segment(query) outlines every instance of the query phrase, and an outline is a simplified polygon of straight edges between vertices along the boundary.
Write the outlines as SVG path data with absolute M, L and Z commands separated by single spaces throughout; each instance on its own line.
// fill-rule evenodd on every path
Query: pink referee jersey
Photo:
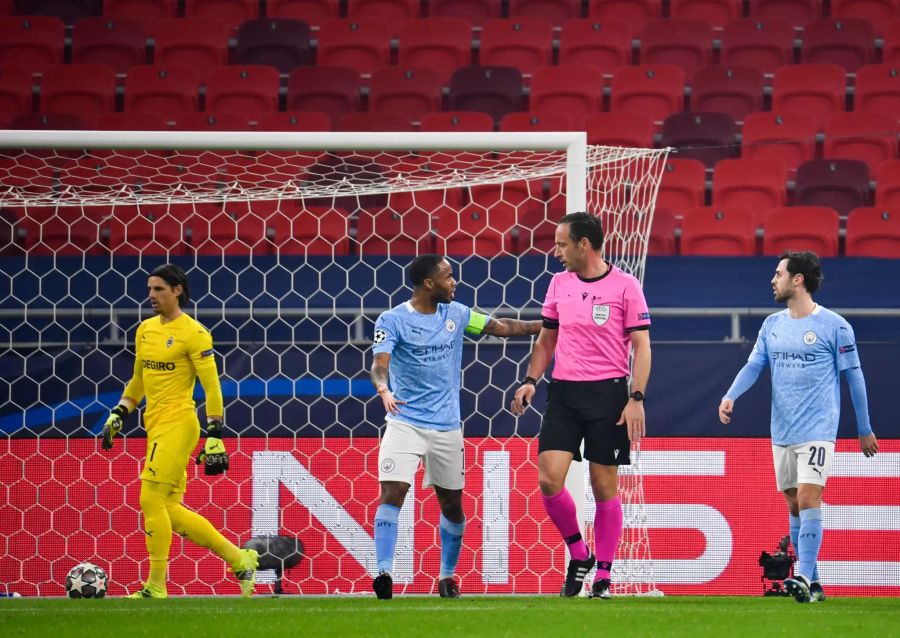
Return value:
M 550 283 L 542 310 L 543 319 L 548 327 L 557 325 L 559 330 L 552 376 L 556 380 L 579 381 L 594 381 L 627 376 L 629 372 L 630 331 L 650 326 L 650 317 L 646 301 L 638 279 L 610 264 L 607 273 L 598 278 L 587 280 L 581 278 L 577 273 L 566 271 L 554 275 Z

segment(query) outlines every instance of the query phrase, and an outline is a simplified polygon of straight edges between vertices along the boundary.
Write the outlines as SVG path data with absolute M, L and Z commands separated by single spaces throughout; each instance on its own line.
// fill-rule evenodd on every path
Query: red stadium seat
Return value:
M 623 111 L 611 112 L 592 113 L 583 120 L 583 128 L 587 133 L 588 143 L 594 145 L 653 148 L 656 126 L 652 117 L 643 113 Z
M 310 63 L 312 56 L 310 48 L 310 27 L 301 20 L 265 18 L 247 21 L 239 27 L 233 61 L 238 64 L 253 65 L 264 65 L 274 67 L 281 73 L 288 73 L 295 67 Z
M 755 255 L 756 235 L 756 225 L 752 214 L 746 210 L 713 206 L 693 208 L 685 211 L 681 226 L 681 255 L 732 256 L 751 256 Z
M 619 68 L 614 72 L 612 82 L 611 111 L 635 111 L 648 114 L 656 121 L 662 121 L 670 114 L 682 110 L 684 102 L 685 73 L 680 66 L 661 64 L 659 65 L 638 65 Z
M 386 21 L 371 18 L 364 20 L 342 19 L 332 20 L 322 24 L 319 31 L 317 64 L 321 66 L 338 66 L 352 68 L 362 74 L 370 74 L 376 69 L 390 64 L 390 43 L 392 30 Z
M 116 19 L 96 17 L 90 17 L 78 21 L 74 26 L 72 44 L 72 62 L 80 64 L 107 64 L 117 73 L 125 73 L 132 66 L 147 63 L 146 41 L 147 37 L 140 23 L 126 19 Z
M 268 217 L 267 223 L 274 232 L 274 241 L 278 255 L 318 255 L 322 256 L 345 255 L 349 253 L 348 221 L 346 212 L 341 208 L 309 207 L 287 217 L 283 212 Z
M 12 66 L 0 66 L 0 128 L 4 128 L 15 116 L 32 113 L 32 97 L 33 83 L 31 74 L 24 67 Z
M 339 18 L 340 0 L 268 0 L 266 13 L 269 18 L 277 18 L 302 20 L 311 26 L 316 27 L 329 20 Z
M 845 254 L 849 257 L 861 257 L 900 258 L 900 208 L 866 207 L 852 210 L 847 221 L 846 243 Z
M 393 112 L 352 112 L 344 114 L 338 118 L 336 131 L 355 132 L 378 131 L 384 132 L 409 131 L 413 130 L 412 120 L 408 114 Z
M 464 19 L 473 26 L 479 27 L 489 20 L 501 16 L 501 0 L 429 0 L 429 17 L 450 17 Z
M 860 160 L 866 163 L 873 178 L 877 178 L 881 166 L 884 162 L 897 156 L 898 148 L 898 135 L 900 131 L 896 114 L 849 112 L 834 114 L 826 124 L 825 132 L 824 157 L 828 159 L 851 159 Z
M 514 18 L 536 18 L 548 21 L 556 27 L 562 26 L 566 21 L 581 18 L 581 0 L 509 0 L 509 17 Z
M 789 170 L 795 170 L 801 162 L 815 158 L 815 146 L 816 124 L 812 118 L 804 113 L 788 112 L 784 113 L 772 112 L 749 113 L 745 118 L 742 133 L 742 157 L 753 159 L 772 159 L 780 162 Z
M 63 55 L 65 35 L 65 26 L 59 18 L 48 16 L 0 16 L 0 64 L 21 66 L 29 73 L 42 73 L 47 66 L 63 63 Z
M 633 32 L 639 32 L 647 23 L 662 17 L 661 0 L 590 0 L 589 4 L 588 17 L 594 19 L 602 21 L 609 19 L 621 20 L 629 23 Z
M 530 93 L 530 110 L 534 112 L 564 114 L 578 121 L 588 114 L 601 111 L 603 103 L 603 77 L 601 71 L 592 67 L 560 65 L 561 66 L 544 66 L 534 69 Z
M 864 66 L 857 70 L 856 76 L 854 102 L 854 110 L 858 112 L 887 113 L 900 113 L 900 66 L 888 64 Z
M 772 19 L 783 20 L 795 27 L 803 28 L 808 22 L 823 15 L 821 0 L 754 0 L 749 3 L 750 17 L 767 20 Z
M 289 74 L 286 110 L 317 111 L 328 114 L 334 124 L 342 114 L 359 110 L 361 102 L 360 94 L 362 82 L 359 72 L 351 68 L 318 66 L 314 67 L 298 67 Z
M 514 251 L 512 231 L 516 228 L 519 219 L 523 219 L 527 211 L 543 210 L 541 179 L 533 182 L 507 182 L 497 185 L 472 186 L 471 202 L 460 211 L 446 210 L 438 218 L 437 250 L 445 254 L 491 256 Z
M 764 220 L 762 214 L 773 208 L 786 205 L 787 170 L 781 162 L 764 159 L 727 159 L 719 162 L 714 168 L 712 203 L 717 207 L 745 209 L 756 215 L 756 220 L 760 226 Z
M 326 132 L 331 130 L 331 119 L 327 114 L 315 111 L 289 111 L 270 113 L 260 118 L 257 122 L 256 129 L 262 131 L 285 131 Z
M 491 19 L 483 25 L 480 40 L 480 64 L 486 66 L 504 66 L 516 68 L 524 74 L 531 74 L 536 67 L 551 64 L 552 58 L 553 26 L 547 21 L 535 18 L 510 19 Z
M 180 66 L 147 65 L 132 67 L 126 77 L 124 110 L 130 112 L 143 112 L 157 114 L 167 120 L 173 120 L 185 113 L 197 110 L 200 85 L 198 74 L 192 68 Z
M 113 19 L 126 19 L 138 22 L 147 33 L 155 33 L 159 24 L 177 17 L 177 0 L 104 0 L 103 7 L 103 17 Z
M 667 209 L 677 216 L 682 215 L 685 210 L 703 206 L 705 197 L 705 178 L 706 170 L 702 162 L 692 159 L 668 159 L 663 171 L 656 202 L 657 208 Z
M 499 130 L 503 132 L 527 132 L 532 131 L 539 132 L 570 131 L 574 130 L 573 118 L 568 114 L 560 112 L 532 112 L 521 112 L 509 113 L 501 119 Z
M 109 66 L 94 64 L 71 64 L 47 67 L 41 82 L 41 109 L 49 113 L 70 113 L 78 116 L 83 125 L 91 126 L 95 117 L 100 113 L 115 110 L 115 91 L 116 79 L 114 71 Z
M 210 70 L 206 82 L 206 111 L 212 115 L 234 114 L 249 120 L 254 120 L 278 109 L 280 78 L 278 71 L 272 67 L 259 65 L 233 65 L 220 67 Z
M 812 160 L 805 162 L 798 167 L 796 183 L 794 191 L 794 204 L 806 206 L 826 206 L 836 210 L 842 215 L 846 215 L 852 209 L 868 205 L 869 201 L 869 172 L 866 163 L 856 160 L 837 159 L 833 160 Z
M 361 255 L 393 256 L 398 255 L 415 255 L 434 252 L 434 240 L 432 228 L 432 212 L 440 214 L 446 206 L 443 200 L 444 193 L 439 191 L 390 192 L 386 207 L 371 211 L 364 209 L 358 213 L 356 239 L 359 246 Z M 459 202 L 452 206 L 458 208 Z
M 113 256 L 136 255 L 179 255 L 184 253 L 183 232 L 181 210 L 171 209 L 167 205 L 133 206 L 116 206 L 116 215 L 109 219 L 109 246 Z
M 25 232 L 24 243 L 29 255 L 101 255 L 107 252 L 101 236 L 101 220 L 92 214 L 88 207 L 51 207 L 29 206 L 27 218 L 21 218 L 17 225 Z
M 837 19 L 821 18 L 810 22 L 804 29 L 802 53 L 802 61 L 806 64 L 834 64 L 840 66 L 846 71 L 852 73 L 862 66 L 874 62 L 875 48 L 875 30 L 868 21 L 856 19 Z
M 882 53 L 883 57 L 883 63 L 896 66 L 900 64 L 900 19 L 896 19 L 889 23 L 885 29 Z
M 201 77 L 205 77 L 209 70 L 228 63 L 228 43 L 229 35 L 228 28 L 220 20 L 205 18 L 185 18 L 165 22 L 159 25 L 155 38 L 154 61 L 155 65 L 176 66 L 185 66 L 194 69 Z
M 469 111 L 449 111 L 425 114 L 420 123 L 420 131 L 427 132 L 490 132 L 494 130 L 494 121 L 491 115 L 483 112 Z
M 763 255 L 779 255 L 788 250 L 811 250 L 821 257 L 835 257 L 838 253 L 838 235 L 839 219 L 837 211 L 826 207 L 814 206 L 777 207 L 768 213 L 764 228 Z
M 235 31 L 242 22 L 259 17 L 259 2 L 255 0 L 185 0 L 185 17 L 192 18 L 216 19 L 223 22 L 229 30 Z
M 697 70 L 691 83 L 691 94 L 690 99 L 691 111 L 700 112 L 717 112 L 727 114 L 735 120 L 740 122 L 748 113 L 762 110 L 763 104 L 764 79 L 761 71 L 752 67 L 707 66 Z
M 67 25 L 72 25 L 78 20 L 86 17 L 99 15 L 101 3 L 97 0 L 13 0 L 13 13 L 18 15 L 35 16 L 50 16 L 59 18 Z
M 262 217 L 243 207 L 227 203 L 224 208 L 208 204 L 198 210 L 188 217 L 185 226 L 190 229 L 191 239 L 191 252 L 200 255 L 237 255 L 268 254 L 273 246 L 266 236 L 265 222 Z
M 730 21 L 739 18 L 742 14 L 742 0 L 670 0 L 670 14 L 672 18 L 680 19 L 701 20 L 715 28 L 721 28 Z
M 468 22 L 459 18 L 438 18 L 434 18 L 410 20 L 399 36 L 398 65 L 405 67 L 427 67 L 439 73 L 443 82 L 447 82 L 454 69 L 472 64 L 472 28 Z
M 523 105 L 522 90 L 522 75 L 517 69 L 509 67 L 483 67 L 464 67 L 456 70 L 451 77 L 449 88 L 449 109 L 461 111 L 482 111 L 490 114 L 498 122 L 505 113 L 522 110 Z
M 657 208 L 654 212 L 648 241 L 647 256 L 669 256 L 676 254 L 675 241 L 675 232 L 677 228 L 677 222 L 673 213 L 666 209 Z
M 691 76 L 698 68 L 712 63 L 712 51 L 713 31 L 711 26 L 703 21 L 680 19 L 660 19 L 649 23 L 638 34 L 641 43 L 640 56 L 641 63 L 646 65 L 657 64 L 667 64 L 679 66 L 685 71 L 686 76 Z
M 13 117 L 8 124 L 8 129 L 19 130 L 80 130 L 84 128 L 83 124 L 78 116 L 70 113 L 28 113 Z
M 873 26 L 878 37 L 882 37 L 884 28 L 892 20 L 900 17 L 900 5 L 894 0 L 831 0 L 831 17 L 838 19 L 858 19 L 867 21 Z
M 842 67 L 829 64 L 800 64 L 778 67 L 773 80 L 772 111 L 795 111 L 807 114 L 815 119 L 817 130 L 822 130 L 827 119 L 833 114 L 845 110 L 846 73 Z
M 723 113 L 696 113 L 682 112 L 669 115 L 663 123 L 662 134 L 662 146 L 676 148 L 679 157 L 701 160 L 710 169 L 720 160 L 736 156 L 739 149 L 736 139 L 738 128 L 731 115 Z
M 721 38 L 720 55 L 720 63 L 729 67 L 741 66 L 746 67 L 753 67 L 764 73 L 774 73 L 777 67 L 793 63 L 794 28 L 790 23 L 781 20 L 749 18 L 735 20 L 725 25 Z
M 877 181 L 875 201 L 876 205 L 882 207 L 900 207 L 900 160 L 895 159 L 884 163 Z
M 161 131 L 167 129 L 167 122 L 162 116 L 148 112 L 108 112 L 99 114 L 94 120 L 93 128 L 97 130 L 120 131 Z
M 402 31 L 410 21 L 420 17 L 421 13 L 419 0 L 355 0 L 347 3 L 347 17 L 354 20 L 360 20 L 377 19 L 385 22 L 390 26 L 391 35 L 396 37 Z
M 610 74 L 616 69 L 631 63 L 632 55 L 632 33 L 630 25 L 626 22 L 612 18 L 603 20 L 589 18 L 569 21 L 562 26 L 559 48 L 559 65 L 572 65 L 591 66 L 603 73 Z
M 443 79 L 439 73 L 429 68 L 417 68 L 393 66 L 380 68 L 372 75 L 369 93 L 369 111 L 402 114 L 412 121 L 419 121 L 425 113 L 440 110 L 442 98 Z
M 251 130 L 248 118 L 234 113 L 224 113 L 216 115 L 206 112 L 193 112 L 184 114 L 175 121 L 174 130 L 183 131 L 246 131 Z

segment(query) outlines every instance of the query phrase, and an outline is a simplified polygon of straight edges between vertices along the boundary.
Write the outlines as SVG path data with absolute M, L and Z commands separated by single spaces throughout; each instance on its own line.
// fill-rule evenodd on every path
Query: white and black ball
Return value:
M 105 571 L 100 567 L 91 563 L 83 562 L 72 568 L 66 577 L 65 584 L 66 593 L 69 598 L 103 598 L 106 594 L 108 583 L 108 577 Z

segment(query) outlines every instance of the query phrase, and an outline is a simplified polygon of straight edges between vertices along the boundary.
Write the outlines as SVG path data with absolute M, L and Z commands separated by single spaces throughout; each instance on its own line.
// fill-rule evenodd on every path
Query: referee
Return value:
M 651 367 L 648 308 L 638 280 L 602 258 L 603 234 L 600 218 L 581 211 L 563 216 L 556 229 L 554 254 L 566 269 L 552 277 L 542 309 L 543 326 L 533 349 L 527 375 L 516 392 L 510 408 L 515 415 L 522 415 L 536 393 L 535 385 L 553 359 L 555 363 L 548 389 L 548 399 L 539 435 L 539 483 L 545 509 L 566 543 L 571 555 L 561 596 L 572 597 L 581 591 L 586 574 L 597 564 L 591 598 L 610 599 L 610 573 L 615 552 L 622 533 L 622 506 L 617 494 L 617 466 L 630 464 L 630 444 L 639 442 L 645 433 L 644 394 Z M 584 456 L 590 463 L 590 481 L 596 505 L 594 531 L 596 560 L 581 537 L 574 501 L 564 484 L 572 459 L 581 461 L 580 447 L 584 440 Z M 630 345 L 634 353 L 630 394 L 628 387 Z

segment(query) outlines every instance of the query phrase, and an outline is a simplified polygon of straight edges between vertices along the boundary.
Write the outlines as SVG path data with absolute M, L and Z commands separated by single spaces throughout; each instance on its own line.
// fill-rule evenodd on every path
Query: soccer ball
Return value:
M 102 568 L 89 562 L 83 562 L 72 568 L 66 578 L 65 588 L 69 598 L 103 598 L 106 594 L 108 583 L 108 576 Z

